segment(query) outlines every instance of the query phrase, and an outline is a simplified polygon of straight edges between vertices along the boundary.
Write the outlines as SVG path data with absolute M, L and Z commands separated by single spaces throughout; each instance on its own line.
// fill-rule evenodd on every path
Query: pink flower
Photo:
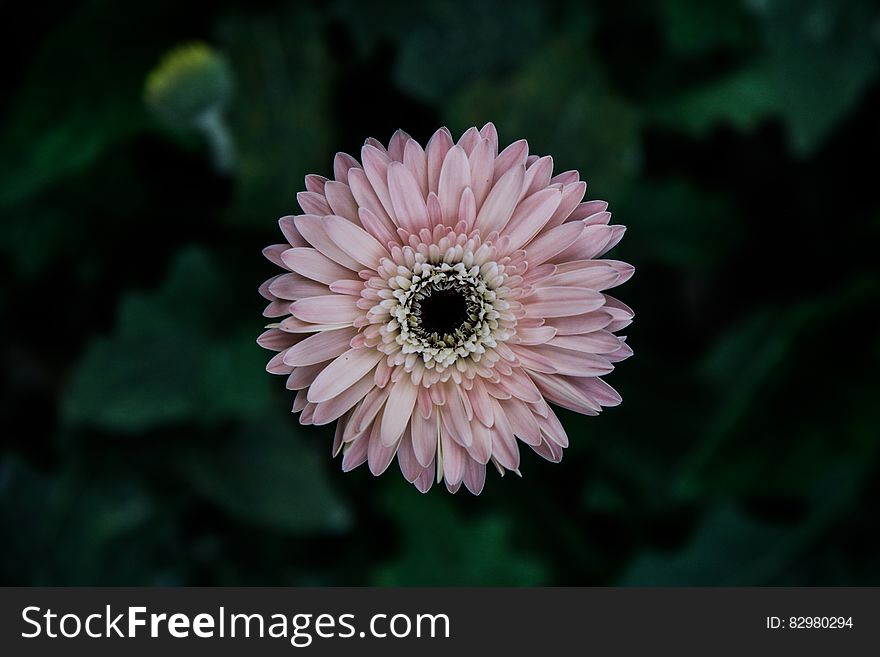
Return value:
M 287 377 L 287 389 L 297 390 L 293 408 L 303 425 L 337 423 L 332 455 L 342 454 L 342 469 L 348 471 L 366 462 L 374 476 L 384 472 L 396 455 L 403 476 L 424 493 L 436 479 L 455 493 L 462 483 L 475 495 L 483 489 L 487 464 L 519 474 L 521 442 L 552 462 L 559 462 L 569 437 L 548 402 L 590 416 L 621 402 L 619 394 L 600 378 L 633 353 L 618 332 L 632 321 L 632 310 L 603 291 L 629 280 L 634 267 L 616 260 L 599 259 L 622 238 L 625 227 L 611 224 L 605 201 L 582 201 L 587 187 L 575 170 L 552 175 L 553 158 L 529 155 L 526 140 L 516 141 L 499 153 L 497 131 L 490 122 L 480 130 L 469 128 L 455 144 L 447 128 L 438 129 L 425 148 L 399 130 L 387 146 L 368 138 L 358 160 L 342 152 L 335 156 L 333 180 L 310 174 L 297 198 L 305 214 L 282 217 L 279 224 L 287 242 L 263 250 L 267 258 L 286 271 L 268 280 L 259 291 L 270 302 L 263 315 L 281 320 L 268 326 L 257 342 L 276 353 L 266 370 Z

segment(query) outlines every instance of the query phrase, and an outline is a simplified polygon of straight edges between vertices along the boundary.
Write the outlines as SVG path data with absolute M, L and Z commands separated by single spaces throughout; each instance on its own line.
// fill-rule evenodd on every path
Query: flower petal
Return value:
M 372 370 L 384 356 L 383 352 L 373 349 L 364 348 L 362 349 L 351 349 L 334 360 L 320 373 L 308 390 L 308 400 L 314 403 L 326 401 L 339 394 L 353 385 L 362 377 Z
M 535 289 L 534 293 L 523 300 L 527 315 L 540 318 L 563 317 L 587 313 L 598 309 L 605 305 L 605 297 L 600 293 L 590 289 L 564 286 L 556 287 L 542 287 Z
M 490 191 L 477 216 L 476 226 L 485 236 L 494 231 L 500 231 L 508 222 L 520 197 L 525 168 L 522 164 L 512 168 L 503 175 L 494 185 Z
M 357 334 L 357 330 L 352 328 L 335 331 L 322 331 L 307 337 L 288 350 L 283 359 L 286 365 L 303 366 L 315 364 L 333 359 L 345 352 L 350 348 L 349 344 L 352 338 Z
M 365 230 L 344 218 L 328 214 L 324 219 L 324 228 L 328 237 L 336 243 L 349 256 L 358 263 L 375 270 L 382 258 L 388 258 L 389 254 L 386 248 L 370 234 Z
M 459 207 L 462 193 L 466 187 L 470 185 L 471 181 L 470 167 L 466 153 L 460 146 L 455 146 L 448 151 L 443 162 L 438 183 L 438 195 L 445 224 L 452 227 L 457 223 Z
M 382 418 L 380 438 L 384 445 L 389 446 L 399 440 L 409 422 L 413 412 L 418 391 L 418 387 L 413 384 L 410 376 L 405 376 L 395 383 L 391 384 L 391 390 L 385 406 Z
M 439 417 L 436 412 L 428 418 L 424 418 L 421 413 L 416 413 L 412 415 L 411 422 L 411 432 L 413 444 L 413 448 L 416 458 L 423 467 L 427 467 L 434 459 L 439 438 L 438 429 L 438 421 Z
M 300 320 L 308 322 L 331 324 L 351 323 L 363 312 L 356 306 L 356 298 L 349 295 L 337 295 L 333 295 L 310 297 L 295 301 L 291 306 L 291 314 Z
M 309 242 L 316 249 L 332 260 L 353 271 L 357 271 L 361 268 L 358 262 L 341 249 L 328 234 L 322 216 L 312 215 L 300 215 L 295 218 L 295 223 L 298 230 Z
M 424 196 L 413 173 L 403 164 L 394 162 L 388 167 L 388 183 L 390 195 L 399 226 L 411 233 L 416 233 L 419 229 L 428 227 L 427 213 Z
M 315 249 L 306 247 L 296 247 L 285 250 L 282 254 L 281 258 L 286 267 L 308 278 L 328 285 L 338 280 L 351 279 L 356 276 L 352 271 L 331 260 Z
M 502 232 L 510 238 L 509 250 L 513 252 L 529 242 L 544 229 L 545 225 L 558 206 L 562 198 L 560 190 L 553 188 L 545 188 L 527 197 L 518 204 L 509 221 Z

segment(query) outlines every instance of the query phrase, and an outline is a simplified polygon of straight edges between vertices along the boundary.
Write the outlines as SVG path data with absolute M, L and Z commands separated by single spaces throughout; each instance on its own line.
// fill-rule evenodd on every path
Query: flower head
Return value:
M 187 129 L 206 112 L 222 108 L 230 99 L 233 87 L 232 74 L 226 59 L 205 43 L 195 42 L 177 47 L 166 54 L 147 78 L 144 93 L 145 102 L 169 127 Z
M 337 423 L 333 451 L 347 471 L 366 462 L 373 474 L 381 474 L 396 457 L 404 477 L 423 492 L 441 480 L 452 493 L 463 484 L 475 495 L 483 489 L 487 464 L 519 474 L 521 443 L 557 463 L 569 439 L 548 402 L 590 416 L 621 402 L 618 393 L 600 378 L 633 352 L 616 332 L 631 323 L 633 311 L 604 291 L 628 280 L 634 269 L 624 262 L 599 258 L 620 241 L 625 228 L 608 224 L 611 216 L 604 201 L 582 201 L 587 187 L 575 170 L 553 176 L 551 157 L 530 156 L 524 139 L 499 152 L 496 129 L 490 122 L 480 130 L 471 128 L 455 143 L 447 129 L 439 129 L 424 148 L 400 130 L 386 147 L 369 138 L 359 160 L 340 152 L 334 160 L 334 180 L 310 174 L 298 199 L 305 214 L 283 217 L 279 223 L 287 243 L 268 247 L 263 254 L 284 271 L 260 287 L 269 304 L 263 314 L 276 319 L 259 338 L 259 344 L 276 352 L 266 370 L 287 377 L 287 388 L 297 391 L 293 407 L 303 424 Z

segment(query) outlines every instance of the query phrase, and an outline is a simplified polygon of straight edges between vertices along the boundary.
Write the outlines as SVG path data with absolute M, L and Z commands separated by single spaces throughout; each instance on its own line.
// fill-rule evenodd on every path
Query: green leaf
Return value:
M 698 137 L 704 136 L 720 124 L 727 124 L 744 133 L 752 132 L 760 123 L 780 110 L 781 102 L 780 93 L 770 68 L 764 61 L 744 67 L 728 76 L 717 79 L 701 87 L 659 102 L 648 113 L 653 120 L 685 131 Z
M 270 15 L 230 15 L 218 26 L 218 36 L 235 72 L 237 100 L 230 109 L 229 122 L 238 149 L 236 201 L 228 216 L 231 221 L 245 225 L 290 213 L 305 174 L 331 171 L 333 152 L 330 126 L 332 69 L 327 68 L 332 56 L 322 35 L 326 28 L 323 18 L 306 4 L 295 4 Z
M 799 154 L 808 155 L 816 150 L 834 128 L 855 106 L 864 91 L 880 70 L 880 56 L 872 33 L 880 17 L 880 8 L 869 0 L 767 0 L 755 4 L 763 27 L 772 84 L 778 88 L 781 112 L 788 122 L 792 144 Z
M 620 581 L 622 586 L 696 586 L 757 585 L 767 583 L 756 577 L 761 569 L 763 560 L 767 559 L 776 544 L 786 533 L 785 529 L 750 518 L 734 508 L 720 507 L 706 514 L 689 543 L 678 552 L 648 552 L 636 558 Z
M 218 334 L 217 326 L 224 327 L 224 291 L 228 286 L 221 271 L 206 254 L 198 250 L 183 250 L 175 262 L 163 287 L 151 294 L 133 294 L 122 303 L 115 333 L 96 340 L 88 347 L 71 381 L 64 406 L 64 417 L 72 423 L 93 425 L 112 431 L 132 432 L 189 420 L 215 423 L 225 418 L 255 418 L 268 410 L 271 378 L 264 373 L 265 353 L 255 344 L 253 335 L 226 329 Z
M 201 496 L 224 511 L 248 523 L 280 531 L 296 533 L 342 532 L 351 526 L 351 514 L 331 486 L 327 474 L 327 459 L 319 459 L 313 447 L 307 444 L 308 436 L 297 430 L 296 420 L 291 416 L 286 424 L 273 420 L 248 424 L 230 440 L 208 445 L 186 447 L 175 461 L 183 476 Z
M 729 124 L 742 131 L 749 131 L 765 119 L 779 117 L 785 121 L 793 148 L 800 156 L 808 156 L 817 150 L 840 121 L 849 113 L 880 70 L 880 58 L 870 29 L 880 18 L 880 12 L 869 0 L 767 0 L 753 3 L 764 47 L 760 55 L 726 77 L 659 103 L 649 114 L 656 120 L 699 136 L 720 124 Z
M 611 197 L 619 190 L 623 182 L 631 179 L 640 166 L 640 151 L 637 113 L 629 104 L 611 90 L 597 67 L 596 58 L 586 46 L 591 34 L 581 29 L 571 29 L 544 48 L 534 53 L 520 69 L 497 79 L 477 80 L 451 99 L 445 113 L 452 128 L 459 130 L 491 120 L 500 128 L 502 141 L 528 137 L 533 154 L 553 154 L 555 172 L 578 168 L 599 197 Z
M 629 185 L 612 208 L 627 225 L 628 233 L 625 241 L 626 257 L 639 263 L 655 262 L 684 271 L 701 271 L 717 265 L 736 248 L 741 236 L 741 229 L 736 212 L 727 197 L 683 180 L 671 180 L 666 182 L 641 182 Z
M 547 568 L 537 557 L 515 546 L 513 538 L 515 524 L 510 516 L 490 511 L 474 516 L 466 516 L 455 508 L 455 500 L 444 491 L 436 490 L 422 496 L 404 483 L 395 482 L 385 496 L 385 504 L 397 523 L 402 545 L 398 556 L 381 567 L 376 574 L 375 584 L 381 586 L 534 586 L 546 583 L 548 576 Z
M 142 562 L 148 558 L 157 536 L 143 534 L 154 518 L 153 501 L 137 481 L 93 478 L 78 463 L 55 478 L 36 472 L 15 458 L 8 457 L 0 462 L 0 530 L 5 538 L 0 544 L 4 577 L 14 581 L 26 581 L 31 585 L 133 584 L 143 573 Z
M 747 15 L 742 5 L 736 2 L 705 2 L 705 0 L 664 0 L 661 4 L 665 40 L 673 51 L 685 54 L 704 55 L 723 48 L 739 48 L 750 44 L 750 27 Z

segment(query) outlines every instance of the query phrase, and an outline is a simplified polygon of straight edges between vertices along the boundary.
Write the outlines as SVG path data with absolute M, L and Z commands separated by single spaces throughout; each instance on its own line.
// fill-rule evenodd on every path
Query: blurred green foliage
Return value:
M 871 154 L 880 151 L 880 11 L 871 0 L 465 2 L 317 2 L 121 3 L 89 0 L 24 10 L 20 30 L 1 43 L 5 101 L 0 107 L 0 283 L 2 386 L 0 401 L 0 581 L 6 584 L 711 585 L 880 583 L 880 457 L 880 338 L 874 317 L 880 298 L 880 209 Z M 386 139 L 399 127 L 424 140 L 443 123 L 455 131 L 494 120 L 504 140 L 528 138 L 533 152 L 553 155 L 557 172 L 576 167 L 590 183 L 588 198 L 605 198 L 628 233 L 615 255 L 637 265 L 637 275 L 618 294 L 638 311 L 629 339 L 637 355 L 609 377 L 625 401 L 596 419 L 561 413 L 573 443 L 559 466 L 525 454 L 522 478 L 493 475 L 479 499 L 435 490 L 423 497 L 393 471 L 375 480 L 364 468 L 344 476 L 329 455 L 332 429 L 298 426 L 281 381 L 264 373 L 266 354 L 253 343 L 264 322 L 256 287 L 273 272 L 259 249 L 279 239 L 275 218 L 295 211 L 305 173 L 330 174 L 335 151 L 357 152 L 365 136 Z M 204 143 L 163 129 L 142 104 L 144 79 L 168 51 L 200 40 L 224 55 L 235 81 L 227 119 L 238 160 L 228 174 L 212 166 Z

